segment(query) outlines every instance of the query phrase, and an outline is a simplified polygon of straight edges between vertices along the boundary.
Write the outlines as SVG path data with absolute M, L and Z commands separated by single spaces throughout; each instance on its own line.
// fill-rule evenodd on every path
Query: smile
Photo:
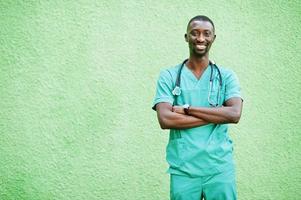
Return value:
M 206 45 L 202 45 L 198 44 L 196 46 L 197 49 L 202 50 L 206 48 Z

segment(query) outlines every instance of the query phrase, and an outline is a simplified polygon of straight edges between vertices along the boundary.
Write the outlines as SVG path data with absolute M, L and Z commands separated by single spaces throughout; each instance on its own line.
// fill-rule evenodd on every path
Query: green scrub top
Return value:
M 234 169 L 233 154 L 233 144 L 228 134 L 228 124 L 212 124 L 186 129 L 170 129 L 169 142 L 166 148 L 166 159 L 169 164 L 168 173 L 195 177 L 211 175 Z M 191 70 L 184 64 L 181 75 L 181 94 L 177 98 L 177 104 L 180 105 L 188 104 L 192 106 L 205 107 L 210 107 L 208 100 L 210 73 L 211 75 L 211 66 L 207 67 L 200 78 L 201 79 L 197 79 Z M 213 85 L 210 97 L 211 102 L 216 102 L 219 87 L 220 87 L 220 92 L 219 105 L 223 104 L 224 102 L 233 97 L 241 97 L 240 87 L 237 77 L 233 71 L 219 66 L 222 78 L 222 87 L 219 86 L 219 78 L 217 69 L 213 66 Z M 153 108 L 155 111 L 155 105 L 161 102 L 167 102 L 173 105 L 176 100 L 172 93 L 174 88 L 178 72 L 180 65 L 161 71 L 157 84 L 157 89 L 153 104 Z

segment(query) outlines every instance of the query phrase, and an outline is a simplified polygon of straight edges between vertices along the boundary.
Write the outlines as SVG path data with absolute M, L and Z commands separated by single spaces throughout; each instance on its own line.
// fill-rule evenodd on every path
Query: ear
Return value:
M 216 37 L 216 35 L 214 35 L 213 42 L 215 41 Z
M 188 42 L 188 37 L 186 33 L 184 36 L 186 42 Z

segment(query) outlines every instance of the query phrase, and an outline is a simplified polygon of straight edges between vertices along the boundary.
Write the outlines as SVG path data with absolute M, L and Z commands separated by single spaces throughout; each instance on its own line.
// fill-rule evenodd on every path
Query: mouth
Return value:
M 202 50 L 206 49 L 207 46 L 202 44 L 196 44 L 196 46 L 195 46 L 197 50 Z

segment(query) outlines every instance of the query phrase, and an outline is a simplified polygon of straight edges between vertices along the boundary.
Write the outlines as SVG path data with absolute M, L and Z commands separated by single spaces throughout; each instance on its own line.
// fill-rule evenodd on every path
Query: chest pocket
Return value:
M 217 75 L 216 77 L 213 81 L 212 88 L 209 87 L 208 89 L 207 100 L 210 106 L 209 101 L 213 104 L 223 105 L 224 104 L 225 96 L 225 86 L 223 83 L 220 87 L 220 83 L 219 78 Z
M 207 96 L 207 100 L 209 105 L 210 105 L 209 102 L 213 104 L 216 104 L 216 102 L 219 106 L 224 104 L 225 98 L 225 94 L 224 89 L 223 91 L 221 87 L 219 90 L 217 89 L 211 91 L 209 95 L 209 92 L 208 93 L 209 97 Z

